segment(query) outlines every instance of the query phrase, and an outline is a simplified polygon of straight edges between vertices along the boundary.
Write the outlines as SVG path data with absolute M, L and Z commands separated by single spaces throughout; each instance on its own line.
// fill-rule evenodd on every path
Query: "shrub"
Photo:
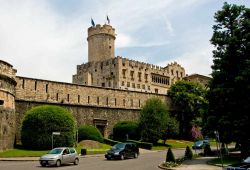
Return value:
M 55 147 L 62 146 L 73 146 L 75 141 L 75 127 L 76 127 L 74 118 L 73 118 L 72 114 L 63 108 L 56 106 L 44 105 L 42 106 L 37 106 L 26 112 L 21 131 L 21 140 L 24 147 L 28 149 L 51 149 L 52 141 L 52 132 L 60 132 L 60 136 L 54 136 L 53 144 Z
M 129 139 L 138 140 L 140 138 L 139 133 L 140 135 L 138 125 L 136 122 L 128 121 L 122 121 L 115 124 L 115 125 L 113 129 L 113 136 L 114 140 L 124 141 L 127 140 L 127 136 L 128 138 Z
M 170 147 L 167 152 L 166 158 L 166 162 L 175 162 L 176 161 L 173 153 Z
M 204 156 L 212 156 L 213 155 L 210 145 L 205 145 L 204 150 Z
M 193 157 L 193 153 L 189 146 L 187 146 L 185 152 L 185 157 L 184 155 L 185 159 L 191 160 Z
M 112 146 L 118 143 L 121 143 L 119 141 L 111 140 L 113 139 L 104 138 L 104 143 Z
M 139 148 L 147 149 L 151 150 L 153 145 L 152 143 L 144 142 L 137 141 L 133 140 L 126 140 L 129 142 L 136 143 Z
M 92 140 L 96 141 L 103 142 L 103 137 L 99 130 L 96 127 L 88 125 L 83 125 L 79 127 L 78 130 L 78 141 L 85 140 Z

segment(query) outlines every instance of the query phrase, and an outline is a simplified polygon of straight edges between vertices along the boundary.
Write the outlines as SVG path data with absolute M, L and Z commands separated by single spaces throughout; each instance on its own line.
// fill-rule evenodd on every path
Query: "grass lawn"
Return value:
M 158 145 L 157 146 L 153 146 L 152 149 L 153 150 L 164 150 L 170 147 L 173 148 L 186 148 L 186 146 L 190 146 L 191 147 L 193 143 L 192 141 L 180 140 L 178 140 L 170 139 L 166 141 L 166 144 L 163 144 L 163 141 L 161 140 L 158 141 Z
M 239 156 L 237 157 L 233 156 L 235 157 L 229 156 L 225 156 L 227 157 L 223 157 L 223 164 L 224 166 L 228 166 L 234 164 L 240 163 L 241 162 L 241 158 Z M 218 166 L 221 166 L 221 159 L 219 158 L 217 158 L 212 160 L 208 163 L 210 164 Z
M 31 150 L 16 148 L 2 152 L 0 152 L 0 157 L 39 157 L 47 153 L 48 153 L 49 150 Z M 87 149 L 87 153 L 88 155 L 97 154 L 102 154 L 106 152 L 107 150 L 111 148 L 111 146 L 106 144 L 101 143 L 101 148 L 95 149 L 85 148 Z M 75 148 L 80 155 L 81 151 L 82 147 L 78 146 Z

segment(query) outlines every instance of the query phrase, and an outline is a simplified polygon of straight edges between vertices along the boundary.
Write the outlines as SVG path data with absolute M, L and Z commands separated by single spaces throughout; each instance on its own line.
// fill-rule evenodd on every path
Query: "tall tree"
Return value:
M 159 99 L 157 98 L 152 98 L 148 100 L 147 100 L 141 111 L 141 112 L 139 120 L 139 127 L 141 131 L 141 136 L 144 141 L 155 143 L 160 139 L 165 132 L 167 127 L 167 124 L 169 117 L 167 106 Z
M 216 13 L 214 17 L 216 23 L 213 27 L 214 32 L 211 41 L 215 48 L 213 52 L 213 57 L 212 76 L 213 78 L 210 85 L 210 90 L 208 95 L 209 103 L 209 113 L 207 117 L 207 128 L 211 130 L 218 130 L 222 141 L 226 143 L 230 142 L 233 140 L 239 143 L 241 146 L 242 155 L 245 156 L 250 152 L 249 148 L 250 146 L 250 130 L 249 132 L 250 124 L 249 116 L 250 90 L 250 16 L 250 10 L 244 6 L 232 5 L 225 2 L 223 8 Z
M 171 86 L 171 87 L 168 93 L 170 97 L 172 100 L 175 113 L 171 113 L 176 115 L 178 120 L 180 124 L 179 131 L 180 129 L 180 133 L 179 133 L 182 138 L 191 139 L 191 132 L 192 126 L 194 122 L 197 122 L 197 119 L 201 118 L 202 115 L 205 110 L 206 112 L 207 105 L 207 101 L 205 97 L 206 93 L 206 91 L 200 84 L 191 82 L 183 81 L 178 81 L 178 82 Z

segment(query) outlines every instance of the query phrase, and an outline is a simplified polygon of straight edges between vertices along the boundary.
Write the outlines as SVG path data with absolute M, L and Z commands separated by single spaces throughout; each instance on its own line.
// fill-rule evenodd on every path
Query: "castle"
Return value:
M 175 62 L 168 65 L 164 68 L 150 64 L 135 61 L 120 57 L 115 57 L 115 29 L 110 25 L 102 25 L 91 26 L 88 30 L 88 63 L 77 66 L 77 72 L 73 77 L 72 83 L 67 83 L 16 76 L 16 71 L 10 63 L 0 60 L 0 151 L 8 149 L 13 147 L 14 143 L 20 141 L 20 131 L 25 112 L 35 106 L 46 104 L 62 106 L 71 112 L 77 120 L 77 126 L 87 124 L 96 126 L 101 132 L 106 137 L 112 133 L 112 128 L 118 121 L 125 120 L 138 120 L 140 110 L 147 99 L 154 97 L 160 98 L 163 102 L 167 103 L 171 102 L 167 94 L 168 88 L 178 80 L 186 79 L 190 81 L 196 80 L 201 81 L 205 86 L 207 83 L 207 77 L 198 76 L 201 79 L 195 79 L 195 75 L 189 79 L 185 72 L 185 69 Z

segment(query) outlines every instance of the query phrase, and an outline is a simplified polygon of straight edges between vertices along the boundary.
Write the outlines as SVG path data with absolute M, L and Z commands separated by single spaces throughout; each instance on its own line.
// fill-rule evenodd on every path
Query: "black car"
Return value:
M 231 166 L 226 167 L 225 170 L 249 170 L 250 168 L 250 156 L 248 157 L 244 160 L 243 161 L 242 163 L 233 165 Z
M 122 160 L 126 158 L 137 158 L 139 154 L 139 149 L 136 144 L 132 143 L 117 143 L 119 144 L 115 144 L 110 150 L 109 149 L 105 155 L 105 157 L 107 160 L 114 159 L 120 159 Z

